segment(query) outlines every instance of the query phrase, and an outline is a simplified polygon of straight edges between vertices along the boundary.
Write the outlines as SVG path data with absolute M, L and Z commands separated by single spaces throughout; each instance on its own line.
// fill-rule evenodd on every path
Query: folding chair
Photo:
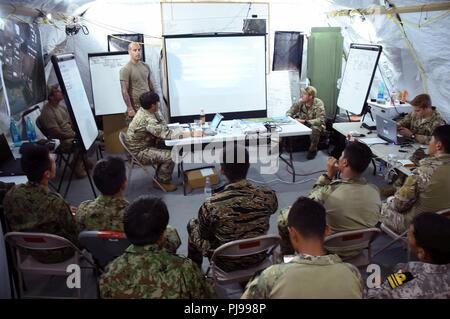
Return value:
M 128 240 L 123 232 L 103 231 L 82 231 L 78 237 L 80 244 L 84 247 L 91 253 L 98 264 L 102 269 L 110 262 L 117 257 L 123 254 L 126 248 L 131 244 Z
M 24 293 L 25 288 L 24 275 L 26 273 L 33 274 L 50 275 L 68 277 L 67 267 L 73 264 L 80 265 L 81 257 L 85 257 L 88 262 L 95 267 L 94 263 L 77 247 L 73 243 L 66 239 L 56 235 L 44 233 L 18 232 L 10 232 L 5 235 L 5 241 L 9 244 L 15 255 L 15 265 L 18 275 L 19 298 L 25 297 L 30 298 L 44 296 L 26 296 Z M 29 251 L 45 251 L 61 249 L 66 247 L 74 249 L 74 255 L 66 261 L 58 263 L 45 264 L 38 261 L 30 255 Z M 77 288 L 77 297 L 81 299 L 81 288 Z M 47 299 L 52 297 L 45 296 Z
M 119 140 L 124 149 L 125 149 L 128 160 L 130 164 L 128 170 L 128 181 L 130 184 L 132 171 L 135 165 L 141 167 L 148 176 L 151 176 L 151 175 L 147 168 L 133 155 L 129 149 L 126 141 L 127 139 L 126 133 L 121 131 L 119 134 Z M 157 180 L 157 179 L 152 176 L 152 179 L 160 188 L 162 191 L 166 192 L 162 186 Z M 153 165 L 151 165 L 155 170 L 156 172 L 156 167 Z
M 325 238 L 324 245 L 326 249 L 333 252 L 335 251 L 343 253 L 360 249 L 363 250 L 367 249 L 368 252 L 366 257 L 362 251 L 357 256 L 343 257 L 343 261 L 350 263 L 358 267 L 365 266 L 371 263 L 372 257 L 372 253 L 371 244 L 381 232 L 379 228 L 367 228 L 367 229 L 339 232 Z
M 265 235 L 247 239 L 237 240 L 224 244 L 215 249 L 210 260 L 210 265 L 208 271 L 211 271 L 212 278 L 216 285 L 219 284 L 226 284 L 246 281 L 253 277 L 256 272 L 263 270 L 273 264 L 273 254 L 275 249 L 279 246 L 281 239 L 278 235 Z M 266 252 L 266 257 L 259 265 L 246 269 L 227 272 L 221 269 L 217 264 L 217 257 L 240 257 L 252 255 L 263 252 Z

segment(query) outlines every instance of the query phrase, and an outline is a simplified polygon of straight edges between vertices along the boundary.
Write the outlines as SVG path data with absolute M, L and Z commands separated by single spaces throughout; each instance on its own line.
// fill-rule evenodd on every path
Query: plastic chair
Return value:
M 367 256 L 362 252 L 356 256 L 346 257 L 342 257 L 343 261 L 350 263 L 358 267 L 365 266 L 371 263 L 372 257 L 372 253 L 371 244 L 381 232 L 379 228 L 367 228 L 367 229 L 339 232 L 325 238 L 324 243 L 325 248 L 330 251 L 336 251 L 344 253 L 360 249 L 367 249 L 368 251 Z
M 281 242 L 281 238 L 277 235 L 264 235 L 257 237 L 246 239 L 232 241 L 221 246 L 215 249 L 210 260 L 210 265 L 208 272 L 210 271 L 215 284 L 226 284 L 246 281 L 253 277 L 256 272 L 263 270 L 273 264 L 273 255 L 274 251 Z M 240 257 L 252 255 L 264 252 L 266 252 L 267 256 L 259 265 L 246 269 L 227 272 L 218 267 L 216 263 L 218 257 Z
M 87 249 L 93 256 L 96 261 L 101 268 L 103 268 L 111 261 L 117 257 L 123 254 L 126 248 L 131 244 L 128 240 L 123 232 L 103 231 L 83 231 L 79 234 L 78 238 L 81 245 Z
M 95 267 L 91 260 L 77 247 L 70 241 L 65 238 L 56 235 L 44 233 L 20 232 L 10 232 L 5 235 L 5 240 L 11 247 L 15 256 L 15 268 L 17 269 L 18 279 L 19 296 L 31 298 L 41 296 L 26 296 L 24 293 L 24 286 L 25 282 L 23 277 L 25 273 L 60 276 L 67 277 L 68 275 L 66 270 L 68 266 L 73 264 L 80 265 L 81 257 L 85 257 L 88 262 Z M 66 261 L 58 263 L 45 264 L 38 261 L 30 255 L 28 251 L 45 251 L 61 249 L 63 248 L 72 248 L 74 251 L 74 255 Z M 81 289 L 77 289 L 77 297 L 81 299 Z
M 133 155 L 129 149 L 126 140 L 127 142 L 127 137 L 125 132 L 121 131 L 119 134 L 119 140 L 121 144 L 127 153 L 127 156 L 130 164 L 128 170 L 128 175 L 127 179 L 130 184 L 132 171 L 135 165 L 136 165 L 142 168 L 147 175 L 151 176 L 151 175 L 147 168 Z M 157 180 L 157 179 L 152 176 L 152 180 L 158 185 L 160 189 L 166 192 L 164 188 L 162 186 Z M 153 165 L 151 165 L 155 170 L 156 172 L 156 167 Z

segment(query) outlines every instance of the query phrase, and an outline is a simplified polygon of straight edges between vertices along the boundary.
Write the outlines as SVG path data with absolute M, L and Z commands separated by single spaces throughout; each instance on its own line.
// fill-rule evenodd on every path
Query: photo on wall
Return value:
M 38 26 L 4 19 L 0 19 L 0 60 L 2 63 L 2 71 L 5 89 L 8 98 L 11 116 L 20 113 L 29 107 L 46 100 L 46 88 L 40 35 Z

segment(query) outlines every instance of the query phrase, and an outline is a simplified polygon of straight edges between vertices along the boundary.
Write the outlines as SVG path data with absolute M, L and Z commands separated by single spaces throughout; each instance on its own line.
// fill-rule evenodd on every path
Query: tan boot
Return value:
M 153 186 L 162 190 L 165 192 L 172 192 L 176 190 L 177 188 L 178 187 L 174 184 L 170 183 L 164 183 L 154 180 L 153 181 Z

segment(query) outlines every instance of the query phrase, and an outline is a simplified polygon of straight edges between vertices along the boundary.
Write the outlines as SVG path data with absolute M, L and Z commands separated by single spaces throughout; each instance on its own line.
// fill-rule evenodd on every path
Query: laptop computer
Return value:
M 0 134 L 0 176 L 7 176 L 24 175 L 21 165 L 21 159 L 15 159 L 4 134 Z
M 222 114 L 218 113 L 216 113 L 213 119 L 210 124 L 209 128 L 204 131 L 203 134 L 208 136 L 209 135 L 216 135 L 217 133 L 217 129 L 219 126 L 224 117 Z
M 390 119 L 381 116 L 377 114 L 376 117 L 376 121 L 377 133 L 379 137 L 388 142 L 398 145 L 408 144 L 413 142 L 412 140 L 398 134 L 397 131 L 397 123 Z

